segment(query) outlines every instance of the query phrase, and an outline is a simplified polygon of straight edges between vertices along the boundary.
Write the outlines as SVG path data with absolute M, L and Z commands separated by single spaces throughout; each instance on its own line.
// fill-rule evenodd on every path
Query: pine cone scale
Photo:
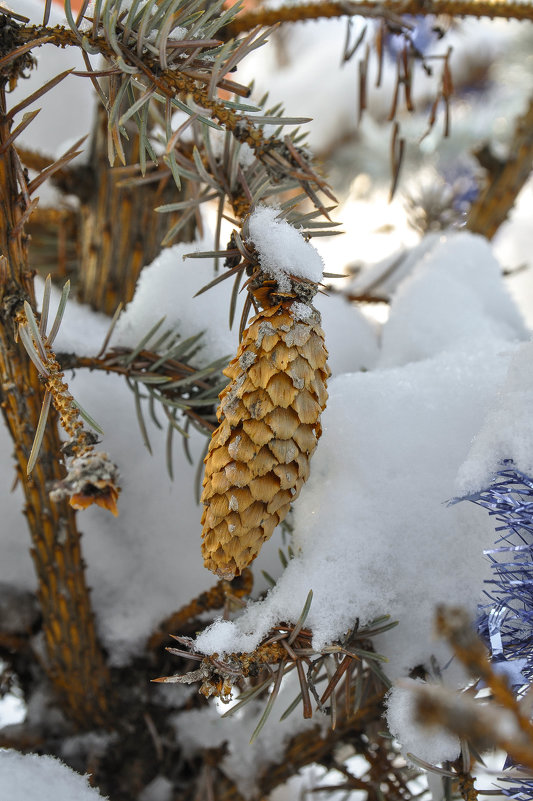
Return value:
M 291 312 L 291 301 L 263 310 L 253 319 L 245 332 L 236 357 L 224 372 L 232 381 L 221 393 L 217 414 L 220 425 L 213 435 L 207 456 L 202 500 L 205 505 L 203 517 L 203 553 L 206 566 L 222 577 L 229 578 L 239 574 L 255 557 L 276 526 L 286 515 L 309 473 L 309 459 L 315 448 L 321 432 L 319 417 L 327 399 L 326 382 L 329 373 L 326 364 L 327 354 L 317 312 L 313 310 L 308 320 L 296 321 Z

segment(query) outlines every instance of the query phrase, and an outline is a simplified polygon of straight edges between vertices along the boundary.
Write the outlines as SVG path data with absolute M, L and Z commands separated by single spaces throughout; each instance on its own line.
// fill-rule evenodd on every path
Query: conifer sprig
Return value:
M 387 0 L 383 2 L 376 0 L 326 0 L 322 2 L 314 2 L 270 8 L 254 9 L 238 15 L 227 27 L 224 33 L 228 36 L 235 36 L 259 26 L 270 26 L 277 23 L 298 22 L 308 20 L 337 18 L 347 16 L 359 16 L 372 19 L 399 17 L 403 15 L 448 15 L 452 17 L 499 18 L 533 21 L 533 5 L 529 2 L 506 2 L 506 0 L 430 0 L 422 4 L 414 0 Z
M 360 708 L 365 705 L 365 697 L 380 687 L 384 693 L 391 685 L 381 667 L 385 659 L 373 649 L 372 638 L 389 630 L 397 625 L 389 616 L 383 616 L 362 627 L 356 622 L 353 629 L 340 641 L 317 651 L 312 647 L 312 631 L 304 626 L 311 606 L 313 594 L 310 590 L 298 621 L 294 624 L 281 623 L 273 628 L 252 653 L 236 653 L 223 657 L 202 655 L 195 651 L 193 643 L 188 637 L 174 637 L 181 645 L 182 649 L 168 648 L 170 654 L 199 661 L 199 667 L 191 673 L 166 677 L 154 680 L 163 683 L 194 683 L 201 680 L 200 693 L 208 697 L 215 695 L 225 702 L 230 701 L 233 686 L 239 686 L 239 700 L 228 709 L 224 716 L 232 716 L 254 699 L 265 696 L 269 692 L 266 706 L 252 735 L 252 742 L 258 735 L 269 717 L 283 678 L 296 669 L 300 691 L 281 716 L 281 720 L 287 718 L 301 703 L 303 717 L 309 720 L 313 715 L 313 707 L 329 717 L 333 730 L 339 716 L 349 717 L 356 716 Z M 249 684 L 248 677 L 254 677 L 253 683 Z
M 313 168 L 309 154 L 288 144 L 285 137 L 265 133 L 265 126 L 272 125 L 277 129 L 307 121 L 302 118 L 282 117 L 278 114 L 258 116 L 256 106 L 228 99 L 220 94 L 220 89 L 228 88 L 238 96 L 249 96 L 249 89 L 227 79 L 227 74 L 251 52 L 265 42 L 269 32 L 253 32 L 241 40 L 226 42 L 215 39 L 218 29 L 237 13 L 238 5 L 221 13 L 221 2 L 213 5 L 208 12 L 199 13 L 194 0 L 158 6 L 156 11 L 151 3 L 139 10 L 135 2 L 129 12 L 121 12 L 122 0 L 109 0 L 96 4 L 93 16 L 84 23 L 67 12 L 71 29 L 26 26 L 17 32 L 17 43 L 23 46 L 38 39 L 58 46 L 75 45 L 83 50 L 89 76 L 109 114 L 109 160 L 125 163 L 123 142 L 129 124 L 134 124 L 139 134 L 139 163 L 143 174 L 149 161 L 158 162 L 148 131 L 154 103 L 161 109 L 167 146 L 172 139 L 172 115 L 179 110 L 206 126 L 230 131 L 239 143 L 246 143 L 266 169 L 272 182 L 281 183 L 291 174 L 295 175 L 306 192 L 312 198 L 326 185 Z M 170 147 L 163 157 L 179 187 L 183 173 L 178 169 L 174 149 Z M 90 55 L 104 55 L 110 66 L 101 72 L 92 68 Z M 160 14 L 174 8 L 163 37 Z M 198 174 L 198 164 L 192 172 Z
M 191 426 L 209 437 L 216 426 L 215 410 L 218 402 L 218 395 L 227 382 L 221 374 L 222 368 L 227 362 L 226 356 L 200 368 L 194 366 L 195 357 L 202 347 L 202 332 L 184 339 L 173 329 L 165 329 L 163 317 L 141 338 L 134 348 L 113 346 L 95 357 L 82 357 L 75 354 L 61 354 L 60 358 L 65 369 L 84 368 L 123 375 L 133 395 L 139 429 L 147 450 L 152 452 L 147 415 L 158 429 L 166 428 L 166 459 L 169 475 L 173 478 L 173 446 L 174 432 L 180 434 L 187 458 L 192 463 L 192 459 L 187 442 Z

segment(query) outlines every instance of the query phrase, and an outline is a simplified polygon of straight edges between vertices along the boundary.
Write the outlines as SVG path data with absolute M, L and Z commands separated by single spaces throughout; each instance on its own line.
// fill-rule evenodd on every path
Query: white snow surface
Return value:
M 16 751 L 0 749 L 0 798 L 11 801 L 98 801 L 104 798 L 100 793 L 89 785 L 88 777 L 81 776 L 58 760 L 50 756 L 31 754 L 22 754 Z
M 383 330 L 381 355 L 378 364 L 383 367 L 399 365 L 429 357 L 433 354 L 455 347 L 465 348 L 479 339 L 499 339 L 503 341 L 514 341 L 527 338 L 528 334 L 522 318 L 502 280 L 501 268 L 492 254 L 490 246 L 484 237 L 466 232 L 454 232 L 430 238 L 430 248 L 424 248 L 424 240 L 416 250 L 421 256 L 396 291 L 389 318 Z
M 422 680 L 413 680 L 405 678 L 401 681 L 401 686 L 394 686 L 387 698 L 387 719 L 390 732 L 402 743 L 403 750 L 432 764 L 446 760 L 453 761 L 459 756 L 461 749 L 460 742 L 457 737 L 441 727 L 421 725 L 415 718 L 415 703 L 416 697 L 413 691 L 417 686 L 425 684 Z
M 308 242 L 304 238 L 295 227 L 291 225 L 285 220 L 278 218 L 279 209 L 265 206 L 257 206 L 249 217 L 248 225 L 250 236 L 250 241 L 258 251 L 261 267 L 276 280 L 281 291 L 287 291 L 291 288 L 288 276 L 293 275 L 310 281 L 321 282 L 323 269 L 323 261 L 317 250 Z
M 173 793 L 173 785 L 171 781 L 165 777 L 160 775 L 151 781 L 142 791 L 139 796 L 139 801 L 171 801 Z
M 533 432 L 531 424 L 531 418 L 533 407 L 533 341 L 521 345 L 510 362 L 505 380 L 472 444 L 469 456 L 459 471 L 458 488 L 462 494 L 478 489 L 480 485 L 488 484 L 490 477 L 500 466 L 503 461 L 512 457 L 516 467 L 529 475 L 533 475 Z
M 426 235 L 420 242 L 410 248 L 403 247 L 359 272 L 350 283 L 346 290 L 352 294 L 370 294 L 376 290 L 376 294 L 381 297 L 391 297 L 407 276 L 411 273 L 415 266 L 419 265 L 427 252 L 433 250 L 440 238 L 441 234 L 432 232 Z

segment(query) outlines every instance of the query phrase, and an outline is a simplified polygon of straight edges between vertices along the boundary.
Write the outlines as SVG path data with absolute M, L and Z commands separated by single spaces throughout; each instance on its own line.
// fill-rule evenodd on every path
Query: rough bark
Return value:
M 25 513 L 32 540 L 31 553 L 38 579 L 38 599 L 41 607 L 46 651 L 45 669 L 58 695 L 62 711 L 79 727 L 87 728 L 105 724 L 109 717 L 109 676 L 98 640 L 85 575 L 75 514 L 68 506 L 51 502 L 48 492 L 50 484 L 61 477 L 60 442 L 54 416 L 50 418 L 39 460 L 30 478 L 25 473 L 40 413 L 44 394 L 37 372 L 16 336 L 17 320 L 21 319 L 24 300 L 33 301 L 33 275 L 27 264 L 27 241 L 23 223 L 29 200 L 26 190 L 25 178 L 14 146 L 1 147 L 9 138 L 11 122 L 6 112 L 5 83 L 0 88 L 0 252 L 2 256 L 0 267 L 0 396 L 2 412 L 13 441 L 16 471 L 25 496 Z

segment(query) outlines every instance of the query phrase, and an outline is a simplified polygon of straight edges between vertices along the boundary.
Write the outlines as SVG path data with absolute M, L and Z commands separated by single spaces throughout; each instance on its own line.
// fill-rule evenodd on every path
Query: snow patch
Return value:
M 453 761 L 458 757 L 461 751 L 460 740 L 442 727 L 421 725 L 415 718 L 415 705 L 416 697 L 413 688 L 426 683 L 421 680 L 402 679 L 402 686 L 396 686 L 390 691 L 387 701 L 387 719 L 390 732 L 402 743 L 404 752 L 408 752 L 432 764 L 446 760 Z
M 503 460 L 512 459 L 515 467 L 529 475 L 533 475 L 533 430 L 531 424 L 531 418 L 533 407 L 533 342 L 521 344 L 510 362 L 505 380 L 479 432 L 474 439 L 469 455 L 459 472 L 458 481 L 458 494 L 464 494 L 478 490 L 488 485 L 493 474 L 500 469 Z
M 33 754 L 22 754 L 16 751 L 0 749 L 0 798 L 12 801 L 71 801 L 102 801 L 103 797 L 93 788 L 89 786 L 89 777 L 79 775 L 55 758 Z
M 426 358 L 436 353 L 455 347 L 475 347 L 474 340 L 497 338 L 503 341 L 516 341 L 527 337 L 527 329 L 504 284 L 500 266 L 492 254 L 490 246 L 483 237 L 465 231 L 441 235 L 437 242 L 430 236 L 431 248 L 418 248 L 422 256 L 412 271 L 399 287 L 394 297 L 388 322 L 383 326 L 382 351 L 378 364 L 382 366 L 400 365 L 412 361 Z

